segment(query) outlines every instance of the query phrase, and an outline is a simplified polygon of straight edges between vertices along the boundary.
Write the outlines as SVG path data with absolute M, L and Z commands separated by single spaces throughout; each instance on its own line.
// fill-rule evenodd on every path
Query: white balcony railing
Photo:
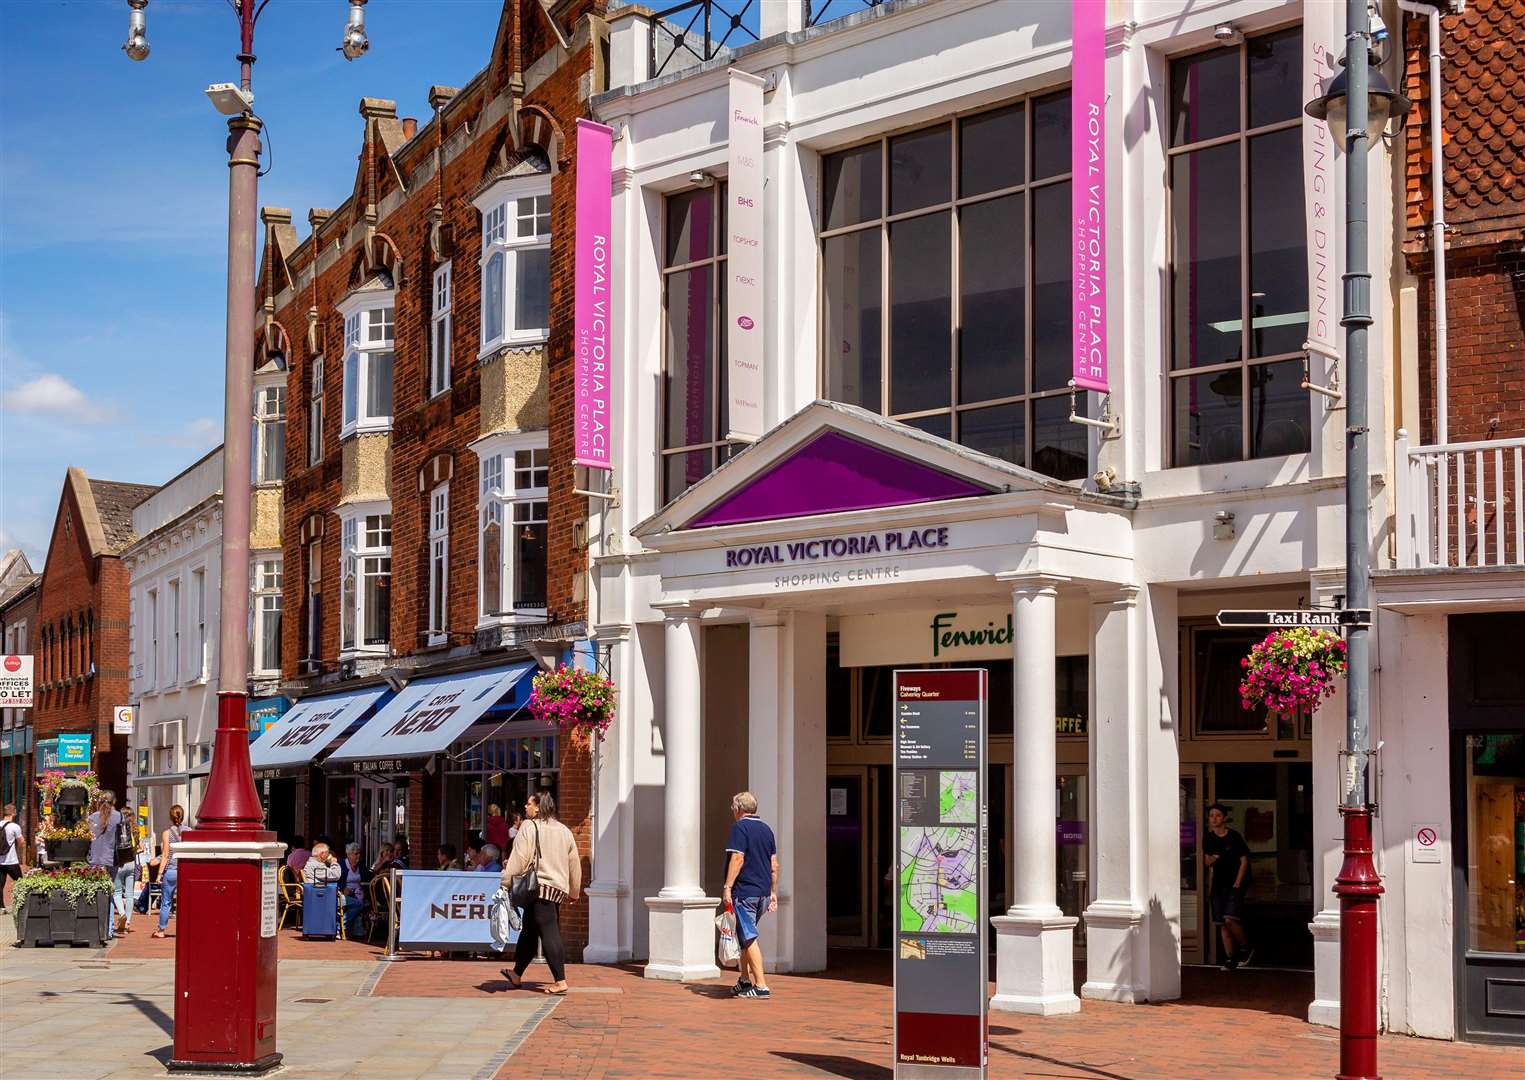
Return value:
M 1525 562 L 1525 437 L 1409 448 L 1406 432 L 1399 430 L 1394 460 L 1398 566 L 1403 569 L 1517 566 Z

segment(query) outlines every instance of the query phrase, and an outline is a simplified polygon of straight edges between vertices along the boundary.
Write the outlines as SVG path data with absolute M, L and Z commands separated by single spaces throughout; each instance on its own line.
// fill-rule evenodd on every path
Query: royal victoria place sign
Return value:
M 724 549 L 724 569 L 728 571 L 749 570 L 777 570 L 773 583 L 775 588 L 793 588 L 892 579 L 899 576 L 899 566 L 893 561 L 900 556 L 920 555 L 947 549 L 950 545 L 950 527 L 938 526 L 885 530 L 729 547 Z M 872 565 L 859 565 L 866 560 Z

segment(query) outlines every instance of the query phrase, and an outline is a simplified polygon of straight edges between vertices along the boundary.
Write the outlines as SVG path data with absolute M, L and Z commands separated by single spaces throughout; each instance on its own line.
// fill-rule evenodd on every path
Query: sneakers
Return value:
M 741 996 L 747 990 L 753 987 L 753 983 L 741 977 L 732 988 L 732 992 L 733 996 Z
M 735 997 L 743 998 L 766 999 L 770 997 L 770 990 L 761 988 L 749 984 L 744 990 L 735 991 Z
M 1239 954 L 1236 958 L 1239 965 L 1248 966 L 1252 959 L 1254 954 L 1254 950 L 1253 946 L 1246 946 Z
M 1230 956 L 1221 961 L 1220 965 L 1223 970 L 1232 971 L 1239 967 L 1240 961 L 1237 956 Z

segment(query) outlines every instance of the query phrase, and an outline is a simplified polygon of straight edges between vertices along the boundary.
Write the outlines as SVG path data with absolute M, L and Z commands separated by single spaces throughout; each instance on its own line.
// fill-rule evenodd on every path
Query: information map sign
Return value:
M 897 841 L 894 992 L 895 1002 L 895 1074 L 896 1078 L 985 1076 L 987 1054 L 987 990 L 986 889 L 987 833 L 985 777 L 987 678 L 985 669 L 895 670 L 895 777 Z

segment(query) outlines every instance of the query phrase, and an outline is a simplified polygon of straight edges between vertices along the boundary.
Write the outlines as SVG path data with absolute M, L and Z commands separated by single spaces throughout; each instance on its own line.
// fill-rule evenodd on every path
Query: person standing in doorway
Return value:
M 4 890 L 0 898 L 0 913 L 8 913 L 11 901 L 12 882 L 20 879 L 26 869 L 23 830 L 16 820 L 16 805 L 6 804 L 0 820 L 0 889 Z
M 566 993 L 565 948 L 558 919 L 562 903 L 576 903 L 581 893 L 581 860 L 572 831 L 559 820 L 554 796 L 546 790 L 526 800 L 526 821 L 516 837 L 513 848 L 499 879 L 503 887 L 511 890 L 513 879 L 532 867 L 536 873 L 539 895 L 524 908 L 522 928 L 515 949 L 513 969 L 501 969 L 512 989 L 518 989 L 539 945 L 553 980 L 542 992 L 558 996 Z
M 1231 970 L 1249 962 L 1254 954 L 1243 925 L 1244 896 L 1249 882 L 1249 849 L 1241 834 L 1227 826 L 1227 815 L 1222 804 L 1214 803 L 1207 808 L 1209 831 L 1204 837 L 1202 847 L 1207 866 L 1211 869 L 1210 900 L 1213 922 L 1218 928 L 1223 951 L 1221 964 L 1224 969 Z
M 175 804 L 170 809 L 170 827 L 164 830 L 161 839 L 161 854 L 156 861 L 161 865 L 161 887 L 158 926 L 151 936 L 155 938 L 164 938 L 173 906 L 178 880 L 177 858 L 172 847 L 180 842 L 185 812 L 182 806 Z
M 721 900 L 735 913 L 740 948 L 740 976 L 732 991 L 736 997 L 767 998 L 771 995 L 766 982 L 762 953 L 758 940 L 760 920 L 765 913 L 777 910 L 777 886 L 779 867 L 773 830 L 757 815 L 758 803 L 752 792 L 744 791 L 733 797 L 731 805 L 734 821 L 727 840 L 728 864 Z

